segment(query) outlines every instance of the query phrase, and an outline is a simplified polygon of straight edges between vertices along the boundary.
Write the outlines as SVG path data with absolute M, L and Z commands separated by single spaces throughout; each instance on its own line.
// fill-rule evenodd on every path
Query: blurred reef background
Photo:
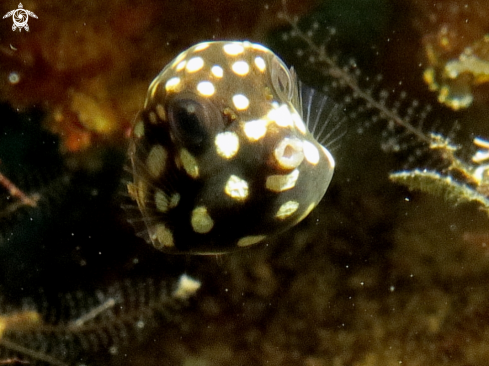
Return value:
M 26 0 L 22 5 L 39 17 L 29 19 L 30 32 L 12 30 L 12 18 L 0 20 L 0 174 L 36 202 L 32 205 L 15 194 L 3 178 L 0 190 L 0 362 L 10 364 L 93 365 L 182 365 L 186 366 L 263 365 L 349 366 L 426 365 L 486 366 L 489 354 L 489 221 L 479 202 L 453 205 L 429 187 L 424 194 L 389 181 L 389 173 L 430 170 L 439 178 L 446 177 L 484 199 L 488 197 L 486 159 L 475 160 L 474 138 L 489 139 L 489 2 L 481 0 L 389 0 L 257 1 L 232 0 L 222 1 L 92 1 Z M 121 208 L 125 188 L 122 182 L 130 127 L 143 103 L 149 83 L 170 60 L 187 47 L 203 40 L 248 39 L 267 45 L 297 70 L 300 79 L 332 96 L 344 106 L 348 132 L 334 150 L 338 168 L 325 198 L 306 220 L 288 232 L 253 248 L 219 256 L 171 256 L 156 251 L 135 235 Z M 191 300 L 182 302 L 174 292 L 176 280 L 184 272 L 203 283 Z M 455 169 L 448 145 L 433 147 L 431 132 L 448 138 L 465 170 Z M 0 15 L 18 7 L 14 0 L 0 3 Z

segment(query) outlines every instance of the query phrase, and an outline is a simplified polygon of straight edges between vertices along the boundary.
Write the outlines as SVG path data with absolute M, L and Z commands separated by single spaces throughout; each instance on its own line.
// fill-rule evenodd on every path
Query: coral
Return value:
M 138 95 L 138 78 L 131 78 L 131 70 L 138 57 L 128 41 L 137 39 L 138 35 L 150 26 L 150 21 L 133 23 L 129 28 L 126 24 L 128 18 L 123 12 L 141 12 L 145 10 L 117 1 L 109 4 L 82 6 L 83 11 L 78 12 L 76 7 L 68 8 L 57 2 L 39 4 L 34 2 L 24 4 L 42 15 L 43 21 L 25 37 L 20 37 L 7 33 L 6 43 L 11 45 L 3 50 L 1 61 L 2 77 L 11 81 L 5 84 L 1 91 L 2 99 L 19 108 L 25 108 L 37 104 L 44 106 L 48 112 L 45 123 L 48 128 L 62 136 L 62 149 L 72 152 L 86 149 L 96 141 L 102 139 L 120 141 L 130 124 L 131 117 L 141 100 L 121 99 L 121 89 L 126 89 L 129 95 Z M 154 14 L 154 9 L 148 7 L 149 14 Z M 117 5 L 119 12 L 111 11 Z
M 355 61 L 351 61 L 345 66 L 341 66 L 335 57 L 331 56 L 327 44 L 316 44 L 314 40 L 317 34 L 321 34 L 320 24 L 317 20 L 313 21 L 312 26 L 309 30 L 304 31 L 298 21 L 293 19 L 286 10 L 282 15 L 292 25 L 292 32 L 283 34 L 283 40 L 297 39 L 303 44 L 297 53 L 301 58 L 305 58 L 311 67 L 317 70 L 327 78 L 331 79 L 332 90 L 348 91 L 344 100 L 345 110 L 351 109 L 350 118 L 368 118 L 374 121 L 384 121 L 390 131 L 389 137 L 383 144 L 384 150 L 397 151 L 413 149 L 413 143 L 403 144 L 403 140 L 411 136 L 423 147 L 415 154 L 420 155 L 422 151 L 430 156 L 431 161 L 436 160 L 440 172 L 416 169 L 412 171 L 395 173 L 390 175 L 393 181 L 404 184 L 411 188 L 444 196 L 448 200 L 455 204 L 474 201 L 482 205 L 482 209 L 489 213 L 487 194 L 487 165 L 478 167 L 455 156 L 458 148 L 452 145 L 447 138 L 439 134 L 425 132 L 422 126 L 426 120 L 433 117 L 430 106 L 422 108 L 417 101 L 406 101 L 406 93 L 401 93 L 398 99 L 391 98 L 385 90 L 375 91 L 368 84 L 369 78 L 363 81 Z M 486 149 L 478 152 L 472 159 L 476 164 L 486 160 L 488 143 L 481 139 L 474 139 L 475 144 Z M 418 155 L 416 164 L 422 164 Z M 456 178 L 460 178 L 462 183 L 457 183 Z
M 418 11 L 414 19 L 415 26 L 422 34 L 422 40 L 424 48 L 424 61 L 426 65 L 424 73 L 424 79 L 430 89 L 438 92 L 438 100 L 455 110 L 468 107 L 474 100 L 474 88 L 478 94 L 484 94 L 487 89 L 487 84 L 489 76 L 489 51 L 487 18 L 489 14 L 489 6 L 484 2 L 475 0 L 471 1 L 446 0 L 429 3 L 413 1 L 413 5 Z
M 105 292 L 98 291 L 96 299 L 90 299 L 90 295 L 79 293 L 62 297 L 56 320 L 44 320 L 52 314 L 42 314 L 37 310 L 27 310 L 0 315 L 0 347 L 5 355 L 9 357 L 13 354 L 19 359 L 32 364 L 39 362 L 59 366 L 66 366 L 75 362 L 92 363 L 94 358 L 100 360 L 104 358 L 103 353 L 116 355 L 122 346 L 129 344 L 132 338 L 141 338 L 147 329 L 162 323 L 174 321 L 175 315 L 200 286 L 199 282 L 183 274 L 174 284 L 155 284 L 151 281 L 137 284 L 128 282 L 114 287 Z M 52 302 L 47 309 L 53 313 L 55 306 Z
M 390 174 L 390 179 L 395 182 L 403 184 L 414 190 L 419 190 L 441 196 L 454 205 L 471 202 L 476 202 L 482 207 L 479 207 L 489 215 L 489 202 L 488 198 L 489 194 L 488 183 L 488 166 L 484 164 L 477 166 L 465 162 L 457 158 L 455 154 L 458 148 L 450 144 L 443 136 L 437 135 L 432 135 L 432 141 L 429 148 L 436 151 L 440 151 L 444 161 L 448 164 L 441 173 L 435 171 L 421 170 L 394 173 Z M 487 160 L 487 150 L 489 143 L 478 138 L 474 140 L 474 144 L 483 148 L 474 155 L 472 159 L 475 163 L 480 163 Z
M 12 182 L 5 176 L 0 173 L 0 184 L 7 190 L 11 197 L 18 198 L 19 202 L 10 205 L 3 210 L 8 214 L 9 214 L 17 209 L 21 205 L 25 205 L 33 207 L 37 207 L 37 202 L 40 198 L 39 194 L 33 194 L 30 196 L 26 194 L 21 190 Z

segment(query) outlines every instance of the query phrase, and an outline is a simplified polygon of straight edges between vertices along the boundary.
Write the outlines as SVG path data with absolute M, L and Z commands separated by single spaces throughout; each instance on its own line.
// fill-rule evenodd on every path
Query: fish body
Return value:
M 217 254 L 263 242 L 269 236 L 283 231 L 295 225 L 307 216 L 323 197 L 333 176 L 334 160 L 330 152 L 316 140 L 307 127 L 303 115 L 300 88 L 294 73 L 270 50 L 261 45 L 248 42 L 215 41 L 200 43 L 184 51 L 165 67 L 150 85 L 146 101 L 134 124 L 129 152 L 132 180 L 128 185 L 129 195 L 137 204 L 138 214 L 131 221 L 140 224 L 140 235 L 160 251 L 179 253 Z

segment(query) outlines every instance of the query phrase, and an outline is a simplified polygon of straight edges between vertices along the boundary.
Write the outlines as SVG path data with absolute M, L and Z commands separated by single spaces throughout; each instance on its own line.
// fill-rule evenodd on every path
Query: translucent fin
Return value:
M 337 148 L 340 140 L 345 134 L 347 130 L 346 117 L 343 112 L 342 106 L 326 95 L 304 84 L 299 81 L 299 103 L 303 119 L 309 130 L 316 140 L 321 144 L 331 150 Z

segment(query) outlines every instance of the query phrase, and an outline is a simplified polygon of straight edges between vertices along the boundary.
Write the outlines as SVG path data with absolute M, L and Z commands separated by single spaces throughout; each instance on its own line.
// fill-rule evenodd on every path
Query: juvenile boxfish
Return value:
M 311 101 L 319 96 L 307 91 L 299 84 L 293 70 L 287 68 L 283 61 L 270 50 L 262 45 L 248 42 L 215 41 L 199 43 L 180 54 L 162 70 L 150 85 L 144 107 L 140 112 L 133 127 L 129 155 L 132 177 L 128 187 L 130 196 L 137 204 L 136 215 L 129 220 L 140 230 L 139 234 L 156 248 L 166 252 L 204 254 L 221 253 L 262 242 L 268 237 L 292 227 L 305 218 L 323 197 L 332 178 L 335 164 L 332 154 L 314 138 L 306 125 L 312 120 L 315 124 L 332 110 L 323 106 L 334 103 L 321 94 L 322 102 Z

